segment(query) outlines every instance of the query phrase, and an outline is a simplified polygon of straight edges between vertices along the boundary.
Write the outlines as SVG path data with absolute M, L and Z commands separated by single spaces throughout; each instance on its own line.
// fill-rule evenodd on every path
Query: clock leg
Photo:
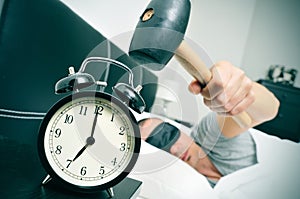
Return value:
M 45 179 L 42 181 L 42 185 L 44 185 L 48 183 L 52 178 L 51 179 L 50 175 L 47 175 Z
M 114 197 L 114 195 L 113 188 L 110 188 L 106 190 L 110 198 Z

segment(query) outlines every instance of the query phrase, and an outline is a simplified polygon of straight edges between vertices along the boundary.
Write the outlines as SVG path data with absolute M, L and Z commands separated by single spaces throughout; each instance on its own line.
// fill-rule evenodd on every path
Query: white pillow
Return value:
M 168 199 L 178 199 L 182 198 L 185 199 L 202 198 L 213 199 L 217 198 L 216 195 L 205 177 L 199 173 L 187 164 L 174 156 L 147 143 L 142 141 L 141 153 L 137 162 L 133 170 L 130 174 L 129 177 L 139 180 L 143 182 L 142 187 L 140 194 L 141 198 L 151 198 L 155 199 L 159 198 Z
M 222 178 L 215 187 L 214 189 L 220 199 L 253 199 L 251 198 L 260 199 L 268 198 L 277 199 L 287 198 L 292 199 L 300 199 L 300 175 L 299 171 L 300 167 L 300 144 L 287 140 L 282 140 L 277 137 L 269 135 L 254 129 L 250 129 L 251 133 L 257 145 L 257 154 L 259 163 L 255 165 L 235 172 Z

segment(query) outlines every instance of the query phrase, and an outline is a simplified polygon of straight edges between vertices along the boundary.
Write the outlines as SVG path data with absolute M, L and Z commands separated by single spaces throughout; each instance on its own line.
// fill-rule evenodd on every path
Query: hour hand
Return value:
M 85 147 L 84 145 L 83 148 L 80 149 L 80 150 L 73 159 L 72 161 L 74 162 L 85 150 L 89 145 L 93 145 L 95 143 L 95 139 L 92 137 L 88 137 L 86 141 Z
M 86 145 L 82 148 L 80 150 L 73 159 L 72 161 L 74 162 L 85 150 L 89 145 L 87 142 Z

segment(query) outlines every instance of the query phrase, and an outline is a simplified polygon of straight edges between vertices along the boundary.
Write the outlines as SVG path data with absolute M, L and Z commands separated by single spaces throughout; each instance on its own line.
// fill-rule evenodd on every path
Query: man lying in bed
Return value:
M 243 71 L 228 62 L 223 61 L 215 64 L 211 69 L 213 77 L 206 87 L 202 89 L 196 80 L 189 85 L 189 90 L 193 93 L 202 95 L 206 106 L 207 106 L 213 111 L 205 116 L 193 130 L 190 137 L 186 134 L 174 126 L 158 118 L 151 118 L 145 119 L 139 122 L 142 137 L 145 141 L 174 155 L 180 158 L 206 177 L 213 187 L 220 178 L 235 171 L 257 163 L 255 142 L 249 132 L 248 129 L 266 121 L 270 120 L 276 116 L 279 106 L 279 102 L 274 95 L 263 86 L 252 81 L 245 75 Z M 253 121 L 249 127 L 240 127 L 230 116 L 236 115 L 246 110 Z

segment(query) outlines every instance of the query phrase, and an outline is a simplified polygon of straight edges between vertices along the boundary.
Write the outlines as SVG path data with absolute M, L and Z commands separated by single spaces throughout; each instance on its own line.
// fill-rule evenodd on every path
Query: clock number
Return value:
M 100 175 L 103 175 L 105 173 L 104 166 L 101 166 L 99 172 Z
M 73 121 L 73 115 L 66 114 L 66 117 L 64 123 L 66 123 L 71 124 Z
M 79 114 L 82 115 L 86 115 L 87 111 L 87 108 L 89 107 L 84 106 L 86 107 L 82 106 L 81 106 Z
M 55 136 L 53 137 L 58 138 L 59 138 L 61 134 L 61 129 L 59 128 L 58 127 L 55 131 Z
M 111 122 L 115 121 L 114 120 L 114 118 L 115 114 L 113 113 L 112 112 Z
M 101 115 L 103 114 L 101 112 L 105 109 L 103 108 L 105 107 L 101 106 L 96 105 L 95 108 L 94 114 L 98 114 Z
M 120 151 L 125 151 L 126 148 L 126 144 L 125 143 L 121 143 Z
M 61 144 L 60 146 L 59 144 L 56 148 L 55 153 L 59 155 L 60 153 L 61 155 L 62 148 Z
M 113 165 L 114 166 L 115 166 L 117 162 L 115 157 L 111 162 Z
M 82 176 L 86 175 L 87 171 L 86 172 L 87 167 L 85 166 L 81 168 L 80 173 Z
M 68 161 L 66 168 L 69 168 L 70 165 L 73 161 L 69 159 L 67 159 L 67 163 Z
M 119 135 L 124 135 L 125 128 L 126 127 L 122 126 L 121 125 Z

